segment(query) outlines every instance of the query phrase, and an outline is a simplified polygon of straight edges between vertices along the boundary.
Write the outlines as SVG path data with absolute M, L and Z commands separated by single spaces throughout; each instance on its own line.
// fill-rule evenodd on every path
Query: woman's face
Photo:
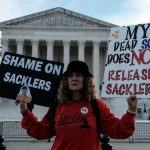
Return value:
M 75 91 L 80 91 L 83 87 L 83 78 L 84 78 L 82 74 L 81 73 L 73 72 L 71 73 L 69 73 L 68 76 L 68 85 L 70 90 Z

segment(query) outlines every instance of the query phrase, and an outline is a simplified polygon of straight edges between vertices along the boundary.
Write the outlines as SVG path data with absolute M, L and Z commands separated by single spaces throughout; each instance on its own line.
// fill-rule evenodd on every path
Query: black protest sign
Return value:
M 0 96 L 2 97 L 11 99 L 16 100 L 16 98 L 19 92 L 25 87 L 30 90 L 30 93 L 32 97 L 32 103 L 43 106 L 49 106 L 54 103 L 53 102 L 56 96 L 60 80 L 63 70 L 63 63 L 56 62 L 27 56 L 12 53 L 6 52 L 5 53 L 2 59 L 0 67 Z

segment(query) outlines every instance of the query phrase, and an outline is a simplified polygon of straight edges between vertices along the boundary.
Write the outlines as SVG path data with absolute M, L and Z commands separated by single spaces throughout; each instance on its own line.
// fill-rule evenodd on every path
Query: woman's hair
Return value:
M 94 83 L 93 78 L 89 76 L 85 77 L 84 78 L 83 83 L 83 87 L 81 91 L 81 99 L 85 100 L 86 102 L 90 102 L 91 100 L 96 99 L 96 89 Z M 58 92 L 58 96 L 57 98 L 59 102 L 64 103 L 68 103 L 72 101 L 72 91 L 69 89 L 68 84 L 67 77 L 63 77 L 61 81 L 60 80 L 60 84 Z

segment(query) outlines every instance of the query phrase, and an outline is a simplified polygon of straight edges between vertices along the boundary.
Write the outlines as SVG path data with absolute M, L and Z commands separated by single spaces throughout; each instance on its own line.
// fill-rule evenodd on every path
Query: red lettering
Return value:
M 131 72 L 133 72 L 133 70 L 129 70 L 128 73 L 128 80 L 133 80 Z
M 118 91 L 119 93 L 118 88 L 118 84 L 115 84 L 114 88 L 113 89 L 112 94 L 116 93 L 118 95 L 119 94 Z
M 148 76 L 147 75 L 147 71 L 148 73 L 147 69 L 143 69 L 142 72 L 141 80 L 142 79 L 143 80 L 147 80 Z
M 140 56 L 142 55 L 138 56 L 137 56 L 136 52 L 133 50 L 131 50 L 132 54 L 132 58 L 130 66 L 136 65 L 133 63 L 134 59 L 135 59 L 140 66 Z M 140 50 L 140 52 L 141 52 L 141 51 Z
M 146 63 L 144 59 L 145 57 L 144 56 L 146 51 L 150 52 L 150 49 L 147 49 L 143 50 L 144 51 L 140 50 L 138 51 L 142 51 L 141 54 L 141 60 L 143 64 L 149 64 L 150 62 L 150 58 Z M 146 54 L 149 56 L 150 54 Z
M 133 77 L 133 81 L 135 79 L 139 80 L 140 78 L 138 71 L 138 69 L 136 69 Z
M 124 84 L 118 85 L 120 84 L 116 84 L 113 86 L 110 82 L 108 85 L 107 83 L 107 88 L 105 92 L 109 95 L 149 95 L 150 93 L 150 86 L 149 82 L 147 85 L 147 83 L 143 83 L 135 84 L 137 83 L 131 84 Z
M 125 76 L 125 70 L 123 70 L 122 73 L 122 81 L 126 80 L 127 78 Z
M 146 91 L 145 95 L 146 95 L 150 94 L 150 84 L 146 84 Z
M 126 95 L 132 95 L 132 92 L 130 90 L 133 84 L 126 84 Z
M 130 66 L 136 65 L 134 64 L 134 60 L 136 60 L 136 62 L 140 65 L 142 61 L 142 64 L 149 64 L 150 62 L 150 58 L 146 63 L 145 58 L 145 54 L 146 52 L 150 52 L 150 49 L 144 49 L 146 50 L 140 49 L 139 50 L 139 57 L 134 50 L 131 50 L 132 54 L 131 62 Z M 148 53 L 147 55 L 149 55 Z
M 125 85 L 123 83 L 121 86 L 120 84 L 119 90 L 119 94 L 122 95 L 125 93 Z
M 107 84 L 107 91 L 106 92 L 108 95 L 112 93 L 112 84 Z
M 117 70 L 116 73 L 116 81 L 120 80 L 120 72 L 122 72 L 122 70 Z
M 115 70 L 110 70 L 108 76 L 108 80 L 110 81 L 111 80 L 115 80 L 115 78 L 113 76 L 115 72 Z
M 139 86 L 139 91 L 140 95 L 145 93 L 144 90 L 145 89 L 141 86 L 145 86 L 145 83 L 141 83 Z

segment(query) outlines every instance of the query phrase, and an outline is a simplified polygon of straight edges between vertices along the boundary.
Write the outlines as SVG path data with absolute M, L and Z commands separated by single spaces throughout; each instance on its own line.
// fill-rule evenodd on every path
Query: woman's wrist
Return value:
M 21 114 L 23 114 L 27 112 L 29 112 L 29 110 L 27 109 L 25 110 L 21 110 Z
M 133 111 L 128 108 L 127 112 L 134 114 L 136 114 L 136 111 Z

